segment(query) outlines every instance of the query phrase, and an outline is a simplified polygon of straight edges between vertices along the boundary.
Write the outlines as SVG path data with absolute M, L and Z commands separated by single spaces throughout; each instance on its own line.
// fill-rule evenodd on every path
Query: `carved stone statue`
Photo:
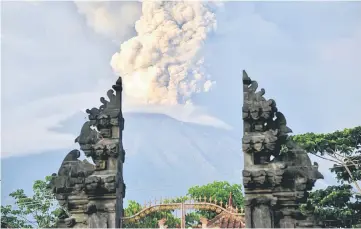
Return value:
M 121 227 L 121 219 L 123 212 L 123 199 L 125 196 L 125 185 L 123 179 L 123 166 L 125 153 L 122 143 L 122 133 L 124 125 L 124 121 L 121 109 L 121 102 L 122 82 L 120 77 L 112 89 L 107 92 L 109 101 L 102 97 L 100 100 L 102 104 L 99 108 L 87 109 L 89 121 L 85 122 L 81 130 L 80 134 L 75 140 L 87 157 L 91 157 L 94 164 L 92 164 L 86 160 L 82 161 L 79 160 L 80 154 L 80 150 L 72 150 L 64 159 L 57 174 L 53 174 L 51 185 L 56 197 L 60 204 L 69 214 L 63 215 L 59 222 L 58 227 L 91 228 L 112 228 Z
M 243 90 L 244 98 L 243 107 L 244 135 L 242 141 L 242 147 L 244 154 L 244 160 L 243 181 L 245 189 L 245 216 L 247 228 L 274 228 L 319 227 L 318 222 L 314 222 L 311 216 L 303 216 L 298 209 L 299 205 L 305 201 L 307 197 L 308 191 L 312 189 L 317 179 L 323 179 L 322 173 L 318 172 L 318 167 L 312 164 L 306 152 L 289 139 L 288 134 L 293 131 L 287 127 L 286 117 L 277 109 L 275 100 L 267 100 L 263 97 L 266 91 L 262 89 L 257 93 L 258 83 L 250 79 L 245 71 L 243 71 Z

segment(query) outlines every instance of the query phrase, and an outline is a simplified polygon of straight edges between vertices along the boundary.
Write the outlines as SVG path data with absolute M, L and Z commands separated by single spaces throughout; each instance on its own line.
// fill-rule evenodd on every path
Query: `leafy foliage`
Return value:
M 186 223 L 186 227 L 195 227 L 199 225 L 200 224 L 200 220 L 201 214 L 198 212 L 190 212 L 186 214 L 185 219 Z
M 291 136 L 290 138 L 297 143 L 308 152 L 316 155 L 323 156 L 327 156 L 331 157 L 330 161 L 332 161 L 336 163 L 331 171 L 335 173 L 337 178 L 340 182 L 351 182 L 354 180 L 361 180 L 361 126 L 350 129 L 345 129 L 341 131 L 336 131 L 332 133 L 325 134 L 321 134 L 309 133 L 299 135 Z M 350 170 L 350 174 L 345 167 L 345 165 Z M 352 178 L 350 175 L 351 172 Z
M 342 184 L 339 186 L 330 186 L 323 190 L 318 190 L 311 192 L 306 204 L 301 205 L 301 211 L 305 213 L 312 214 L 318 219 L 324 221 L 326 227 L 330 226 L 335 227 L 351 227 L 361 223 L 361 189 L 358 183 L 361 179 L 361 126 L 350 129 L 346 129 L 326 134 L 307 133 L 290 137 L 308 152 L 327 160 L 334 162 L 334 166 L 330 170 L 335 173 L 337 180 Z M 354 192 L 353 187 L 349 184 L 354 184 L 359 193 Z
M 165 218 L 167 219 L 167 224 L 169 228 L 175 228 L 177 224 L 178 226 L 180 223 L 180 219 L 177 218 L 173 215 L 171 210 L 167 210 L 169 211 L 153 212 L 146 216 L 135 222 L 130 222 L 124 223 L 123 227 L 126 228 L 158 228 L 158 220 L 162 220 L 160 219 Z M 125 216 L 131 216 L 141 211 L 143 208 L 140 204 L 135 201 L 129 201 L 127 208 L 124 209 L 124 212 Z
M 244 204 L 244 199 L 242 191 L 242 185 L 238 184 L 234 184 L 232 185 L 225 181 L 215 181 L 215 182 L 201 186 L 196 186 L 192 187 L 188 190 L 188 194 L 191 198 L 208 197 L 206 198 L 212 197 L 212 199 L 216 199 L 217 201 L 221 201 L 225 205 L 228 201 L 231 192 L 232 194 L 234 207 L 242 208 Z M 202 210 L 196 212 L 201 216 L 210 219 L 214 218 L 218 213 Z
M 33 187 L 33 192 L 34 192 L 32 197 L 27 196 L 22 189 L 19 189 L 9 195 L 15 199 L 16 209 L 13 209 L 11 205 L 1 206 L 1 220 L 2 224 L 6 224 L 12 227 L 19 228 L 31 228 L 35 227 L 46 228 L 54 227 L 56 223 L 57 216 L 63 212 L 58 206 L 54 196 L 48 186 L 51 178 L 50 176 L 45 178 L 45 181 L 39 180 L 35 180 Z
M 320 152 L 322 155 L 326 153 L 333 153 L 337 151 L 342 152 L 349 155 L 355 150 L 360 149 L 361 139 L 361 126 L 349 129 L 345 129 L 341 131 L 336 131 L 332 133 L 322 134 L 309 133 L 292 136 L 290 137 L 303 147 L 307 151 L 314 154 Z
M 361 198 L 354 195 L 352 191 L 352 186 L 348 185 L 342 185 L 340 186 L 330 186 L 323 190 L 318 190 L 311 192 L 306 204 L 301 205 L 301 211 L 305 213 L 312 214 L 318 219 L 325 222 L 325 226 L 330 227 L 341 227 L 350 228 L 360 222 L 361 216 Z
M 1 220 L 2 228 L 7 226 L 2 226 L 4 225 L 8 225 L 9 227 L 20 228 L 32 228 L 33 222 L 29 221 L 23 213 L 19 210 L 13 210 L 10 204 L 6 206 L 1 206 Z

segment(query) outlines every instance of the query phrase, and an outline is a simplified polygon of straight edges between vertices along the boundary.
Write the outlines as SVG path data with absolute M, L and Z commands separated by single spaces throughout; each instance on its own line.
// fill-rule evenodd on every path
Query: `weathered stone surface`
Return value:
M 103 213 L 94 213 L 90 215 L 89 220 L 89 228 L 108 228 L 108 224 L 107 223 L 108 221 L 107 214 Z
M 69 216 L 61 218 L 58 227 L 89 228 L 119 227 L 121 217 L 123 210 L 123 199 L 125 195 L 125 186 L 122 173 L 125 154 L 122 143 L 122 131 L 124 128 L 124 120 L 121 109 L 121 104 L 122 82 L 120 77 L 112 89 L 107 92 L 108 100 L 104 98 L 100 98 L 102 105 L 98 108 L 87 109 L 89 121 L 85 122 L 81 129 L 80 135 L 75 139 L 86 156 L 91 158 L 94 164 L 89 163 L 87 160 L 81 161 L 77 159 L 80 157 L 80 151 L 76 150 L 72 150 L 65 158 L 57 174 L 53 174 L 51 185 L 54 193 L 61 206 L 69 212 Z
M 243 88 L 244 98 L 243 107 L 244 135 L 242 141 L 242 147 L 244 154 L 244 163 L 243 180 L 245 189 L 246 201 L 245 205 L 246 217 L 246 228 L 271 228 L 280 227 L 284 228 L 305 227 L 318 227 L 318 224 L 311 217 L 302 215 L 298 209 L 299 204 L 305 201 L 307 196 L 307 191 L 311 190 L 316 180 L 324 178 L 318 170 L 317 166 L 312 165 L 307 153 L 288 138 L 288 133 L 293 132 L 287 125 L 285 116 L 277 109 L 275 100 L 267 100 L 263 97 L 265 93 L 264 88 L 257 92 L 258 83 L 250 79 L 245 71 L 243 73 Z M 287 148 L 287 152 L 281 153 L 282 147 Z

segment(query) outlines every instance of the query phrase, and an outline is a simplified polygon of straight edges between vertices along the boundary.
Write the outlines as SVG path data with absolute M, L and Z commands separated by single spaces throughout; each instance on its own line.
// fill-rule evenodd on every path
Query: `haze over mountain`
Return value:
M 169 186 L 169 190 L 159 190 L 147 194 L 155 197 L 161 195 L 184 195 L 190 186 L 204 184 L 217 180 L 226 180 L 239 183 L 241 178 L 241 169 L 243 166 L 243 160 L 241 154 L 240 133 L 236 133 L 228 130 L 207 126 L 182 122 L 161 114 L 150 114 L 132 113 L 126 115 L 126 130 L 124 133 L 124 142 L 127 154 L 124 173 L 127 184 L 134 189 L 149 187 L 150 190 Z M 129 191 L 126 198 L 133 199 L 138 199 L 139 195 L 135 192 Z

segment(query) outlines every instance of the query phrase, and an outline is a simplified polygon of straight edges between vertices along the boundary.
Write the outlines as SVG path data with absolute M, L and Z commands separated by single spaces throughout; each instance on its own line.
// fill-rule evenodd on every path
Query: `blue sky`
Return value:
M 223 7 L 217 11 L 217 29 L 204 44 L 203 51 L 207 70 L 217 85 L 211 92 L 196 96 L 196 104 L 203 107 L 206 113 L 232 126 L 236 132 L 242 133 L 241 110 L 241 70 L 246 69 L 251 77 L 259 82 L 260 86 L 266 88 L 266 97 L 275 99 L 279 108 L 286 116 L 289 125 L 295 134 L 307 132 L 326 132 L 360 125 L 361 77 L 361 2 L 280 2 L 276 3 L 250 2 L 225 2 Z M 140 13 L 140 3 L 132 3 L 126 14 L 118 14 L 131 3 L 113 2 L 111 7 L 105 7 L 103 20 L 91 24 L 91 9 L 101 8 L 103 3 L 88 6 L 86 15 L 72 2 L 2 2 L 1 64 L 2 128 L 2 201 L 14 189 L 23 188 L 27 191 L 31 190 L 32 181 L 57 171 L 65 154 L 75 146 L 74 141 L 84 120 L 79 112 L 87 108 L 99 105 L 99 99 L 116 79 L 110 67 L 111 56 L 119 50 L 119 43 L 135 35 L 132 26 Z M 322 170 L 327 171 L 328 163 L 320 164 Z

